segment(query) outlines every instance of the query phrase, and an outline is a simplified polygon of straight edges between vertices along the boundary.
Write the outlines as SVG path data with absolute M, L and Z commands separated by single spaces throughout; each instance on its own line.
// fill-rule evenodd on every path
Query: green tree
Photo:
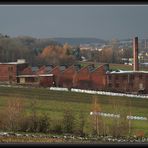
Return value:
M 81 60 L 81 52 L 79 47 L 76 47 L 74 51 L 74 55 L 76 59 L 77 60 Z
M 77 125 L 77 129 L 76 133 L 77 133 L 82 136 L 84 136 L 84 130 L 85 122 L 86 118 L 85 120 L 85 114 L 82 112 L 80 112 L 78 118 Z
M 47 133 L 49 131 L 51 123 L 51 118 L 50 120 L 49 115 L 45 114 L 43 114 L 39 119 L 39 127 L 38 131 L 40 132 Z

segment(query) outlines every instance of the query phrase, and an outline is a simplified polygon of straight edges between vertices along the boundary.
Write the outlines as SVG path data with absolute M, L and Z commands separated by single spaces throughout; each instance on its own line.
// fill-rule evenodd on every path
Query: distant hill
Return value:
M 67 43 L 71 45 L 75 45 L 86 44 L 96 44 L 105 43 L 106 41 L 102 39 L 96 38 L 53 38 L 51 39 L 62 44 Z

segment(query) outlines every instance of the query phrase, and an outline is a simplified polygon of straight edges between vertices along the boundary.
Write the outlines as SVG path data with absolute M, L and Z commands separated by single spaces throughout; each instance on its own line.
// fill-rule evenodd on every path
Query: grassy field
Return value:
M 117 64 L 109 63 L 109 68 L 113 70 L 122 70 L 129 71 L 133 70 L 133 66 L 129 65 L 121 64 Z M 104 64 L 106 63 L 101 63 L 87 62 L 81 62 L 83 61 L 79 62 L 79 64 L 81 64 L 83 66 L 87 66 L 89 64 L 95 64 L 96 68 L 97 67 Z M 148 71 L 148 68 L 146 67 L 140 67 L 140 70 L 143 71 Z
M 62 117 L 64 109 L 70 108 L 74 111 L 76 115 L 80 114 L 80 112 L 83 112 L 86 120 L 90 118 L 89 112 L 92 111 L 92 101 L 93 95 L 89 94 L 76 93 L 72 92 L 52 91 L 42 88 L 12 88 L 0 87 L 0 110 L 3 110 L 8 100 L 18 98 L 22 99 L 25 103 L 26 111 L 28 113 L 30 113 L 30 105 L 32 101 L 32 100 L 36 100 L 37 111 L 39 114 L 44 113 L 48 113 L 52 119 L 59 119 Z M 98 101 L 102 112 L 116 113 L 120 113 L 120 114 L 124 113 L 129 114 L 129 107 L 132 115 L 148 117 L 148 100 L 144 99 L 136 98 L 121 97 L 109 96 L 101 95 L 97 95 Z M 144 131 L 145 135 L 148 136 L 148 121 L 140 121 L 132 120 L 132 124 L 133 132 L 134 133 L 138 131 Z M 112 119 L 104 118 L 104 121 L 108 124 L 112 124 L 110 123 L 114 120 Z M 86 128 L 90 128 L 89 126 Z M 128 105 L 131 104 L 131 106 Z

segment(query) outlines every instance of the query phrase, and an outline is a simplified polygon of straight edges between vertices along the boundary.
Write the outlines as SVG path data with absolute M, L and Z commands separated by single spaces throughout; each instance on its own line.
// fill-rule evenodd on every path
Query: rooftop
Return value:
M 122 74 L 135 73 L 148 73 L 148 71 L 127 71 L 117 70 L 119 71 L 115 71 L 109 72 L 108 70 L 107 74 Z
M 26 63 L 26 60 L 24 59 L 17 59 L 17 61 L 15 62 L 3 62 L 5 63 L 0 62 L 0 64 L 9 64 L 13 65 L 22 64 Z

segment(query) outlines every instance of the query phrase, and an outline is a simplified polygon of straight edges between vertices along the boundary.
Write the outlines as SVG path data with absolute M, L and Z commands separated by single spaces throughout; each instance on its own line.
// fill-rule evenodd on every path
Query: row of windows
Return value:
M 122 86 L 122 84 L 120 83 L 115 83 L 114 85 L 117 89 L 118 88 Z M 113 86 L 113 84 L 111 83 L 109 83 L 108 86 L 111 87 Z M 132 87 L 133 87 L 133 83 L 130 83 L 129 86 Z
M 117 88 L 121 86 L 120 85 L 119 83 L 115 83 L 115 87 Z M 111 87 L 113 86 L 112 83 L 109 83 L 108 86 Z
M 11 72 L 13 72 L 13 67 L 11 66 L 12 67 L 8 67 L 8 71 Z
M 13 72 L 13 67 L 11 65 L 9 68 L 8 66 L 8 72 Z M 4 68 L 0 69 L 1 72 L 3 72 L 7 70 L 7 69 L 2 69 Z
M 130 75 L 128 78 L 128 75 L 118 76 L 120 75 L 113 76 L 109 75 L 109 77 L 108 77 L 110 81 L 113 79 L 120 80 L 118 79 L 123 80 L 129 80 L 127 79 L 134 80 L 136 78 L 143 79 L 148 78 L 148 76 L 140 75 L 136 76 L 134 75 Z

